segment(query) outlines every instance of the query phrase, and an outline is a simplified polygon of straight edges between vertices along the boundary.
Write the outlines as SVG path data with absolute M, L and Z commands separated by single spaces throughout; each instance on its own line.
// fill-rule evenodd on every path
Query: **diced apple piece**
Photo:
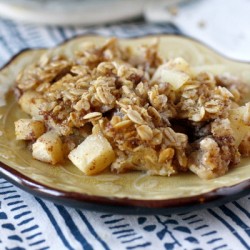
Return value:
M 38 138 L 36 142 L 33 144 L 32 149 L 32 154 L 35 159 L 45 162 L 53 164 L 53 165 L 63 160 L 63 147 L 62 142 L 59 136 L 56 132 L 52 131 L 49 131 Z
M 249 105 L 250 103 L 248 103 L 244 106 L 238 107 L 234 109 L 230 110 L 229 117 L 230 123 L 231 121 L 231 126 L 234 132 L 235 142 L 236 140 L 236 146 L 240 146 L 239 145 L 245 137 L 250 131 L 250 117 L 249 112 L 250 114 Z
M 98 173 L 102 171 L 110 165 L 115 159 L 115 154 L 110 144 L 107 139 L 100 134 L 96 134 L 92 135 L 89 135 L 78 147 L 71 151 L 68 157 L 76 167 L 78 167 L 84 174 L 89 175 L 93 175 Z
M 161 80 L 162 80 L 171 84 L 174 89 L 177 90 L 180 88 L 190 79 L 189 75 L 183 72 L 178 71 L 174 70 L 171 70 L 163 69 L 161 73 Z
M 15 129 L 16 139 L 19 140 L 32 140 L 36 139 L 45 133 L 45 126 L 43 121 L 28 119 L 19 119 L 19 120 L 15 122 Z
M 181 57 L 177 57 L 171 60 L 167 63 L 167 67 L 170 69 L 173 69 L 179 71 L 184 72 L 189 74 L 190 72 L 190 67 L 187 61 Z
M 41 118 L 40 111 L 40 106 L 44 101 L 39 93 L 38 93 L 34 91 L 27 91 L 26 93 L 25 91 L 21 97 L 20 96 L 19 103 L 23 111 L 27 113 L 37 119 L 39 119 Z
M 180 88 L 189 80 L 190 80 L 190 69 L 188 63 L 182 58 L 176 58 L 160 66 L 155 73 L 152 78 L 153 81 L 161 81 L 170 83 L 173 87 L 176 90 Z

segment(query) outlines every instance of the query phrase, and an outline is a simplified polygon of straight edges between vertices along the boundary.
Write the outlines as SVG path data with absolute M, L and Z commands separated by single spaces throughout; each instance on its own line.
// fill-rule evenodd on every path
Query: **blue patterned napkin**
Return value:
M 0 177 L 0 250 L 39 250 L 51 249 L 55 250 L 74 249 L 121 250 L 126 249 L 131 250 L 135 249 L 158 250 L 184 249 L 193 250 L 231 250 L 250 249 L 250 196 L 245 197 L 238 200 L 219 207 L 175 215 L 129 216 L 100 213 L 70 208 L 55 204 L 33 196 L 19 189 L 4 179 Z M 117 25 L 87 28 L 71 28 L 40 27 L 33 25 L 20 25 L 8 20 L 0 19 L 0 65 L 4 64 L 14 54 L 24 48 L 31 47 L 52 46 L 66 39 L 79 34 L 90 33 L 97 33 L 103 35 L 115 35 L 121 37 L 127 37 L 146 34 L 167 33 L 179 33 L 173 25 L 152 25 L 140 23 L 135 24 Z

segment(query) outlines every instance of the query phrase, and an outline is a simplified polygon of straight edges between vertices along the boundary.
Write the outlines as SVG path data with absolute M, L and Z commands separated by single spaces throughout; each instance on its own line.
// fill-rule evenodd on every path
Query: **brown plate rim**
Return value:
M 193 196 L 180 198 L 169 199 L 151 200 L 139 199 L 125 198 L 111 197 L 91 195 L 86 194 L 77 192 L 63 191 L 59 189 L 47 186 L 31 178 L 26 176 L 14 169 L 5 164 L 0 161 L 0 168 L 1 174 L 17 184 L 29 189 L 34 189 L 37 194 L 43 194 L 48 196 L 61 197 L 67 199 L 73 199 L 79 201 L 85 201 L 98 203 L 101 202 L 108 205 L 134 206 L 156 208 L 173 207 L 181 205 L 202 204 L 206 202 L 210 201 L 230 195 L 236 195 L 242 192 L 246 191 L 250 191 L 250 179 L 248 179 L 232 186 L 223 186 L 201 194 Z

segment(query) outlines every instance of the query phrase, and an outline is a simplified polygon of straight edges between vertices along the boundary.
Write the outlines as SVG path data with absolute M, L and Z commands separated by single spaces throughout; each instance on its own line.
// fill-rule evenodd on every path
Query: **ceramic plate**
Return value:
M 135 18 L 142 15 L 144 7 L 148 0 L 91 0 L 35 0 L 14 0 L 8 1 L 4 0 L 0 0 L 0 15 L 4 17 L 13 19 L 17 21 L 40 24 L 53 25 L 90 25 L 114 22 Z
M 0 72 L 0 88 L 5 91 L 0 93 L 0 129 L 1 133 L 0 140 L 0 173 L 6 178 L 22 188 L 35 195 L 49 199 L 57 203 L 99 211 L 110 211 L 120 213 L 143 213 L 148 214 L 157 213 L 182 212 L 223 203 L 249 193 L 250 189 L 250 159 L 243 159 L 239 165 L 224 176 L 210 180 L 202 180 L 192 173 L 183 174 L 170 177 L 148 176 L 140 172 L 134 172 L 116 175 L 108 172 L 95 176 L 85 176 L 75 167 L 68 163 L 64 165 L 53 166 L 34 160 L 23 142 L 15 140 L 14 129 L 14 121 L 25 116 L 17 104 L 12 91 L 5 95 L 3 93 L 14 85 L 17 72 L 26 65 L 35 60 L 43 53 L 44 49 L 39 50 L 27 50 L 14 57 Z M 167 58 L 182 56 L 193 65 L 199 66 L 204 65 L 217 65 L 215 66 L 205 66 L 214 72 L 230 72 L 240 77 L 246 82 L 250 84 L 250 64 L 232 61 L 223 57 L 206 47 L 191 39 L 179 36 L 166 35 L 159 37 L 159 52 Z M 75 48 L 83 41 L 90 40 L 98 44 L 103 42 L 106 38 L 94 36 L 77 37 L 61 45 L 57 50 L 62 50 L 70 55 Z M 141 44 L 151 43 L 156 37 L 148 37 L 120 41 L 124 44 L 132 44 L 136 47 Z

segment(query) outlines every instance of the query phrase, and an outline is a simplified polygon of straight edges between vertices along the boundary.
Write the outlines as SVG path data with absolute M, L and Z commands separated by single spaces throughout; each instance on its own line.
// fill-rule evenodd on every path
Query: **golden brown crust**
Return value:
M 85 125 L 93 127 L 92 133 L 102 133 L 111 144 L 116 154 L 116 159 L 111 166 L 112 171 L 121 172 L 131 170 L 144 170 L 150 174 L 169 175 L 190 169 L 202 178 L 212 178 L 225 174 L 230 166 L 238 163 L 240 159 L 240 154 L 236 145 L 234 131 L 229 118 L 231 109 L 237 107 L 246 89 L 245 85 L 235 78 L 227 76 L 215 76 L 207 72 L 193 74 L 189 65 L 181 57 L 166 62 L 157 55 L 157 44 L 142 47 L 140 56 L 135 56 L 129 47 L 121 47 L 116 39 L 110 39 L 102 46 L 96 46 L 91 43 L 84 43 L 70 60 L 64 55 L 52 56 L 48 53 L 43 55 L 37 63 L 29 66 L 18 75 L 17 82 L 17 87 L 22 94 L 32 91 L 40 95 L 39 114 L 45 122 L 47 130 L 55 130 L 61 137 L 64 144 L 64 153 L 67 154 L 86 137 Z M 240 147 L 245 147 L 243 142 Z M 87 135 L 91 133 L 88 129 Z

